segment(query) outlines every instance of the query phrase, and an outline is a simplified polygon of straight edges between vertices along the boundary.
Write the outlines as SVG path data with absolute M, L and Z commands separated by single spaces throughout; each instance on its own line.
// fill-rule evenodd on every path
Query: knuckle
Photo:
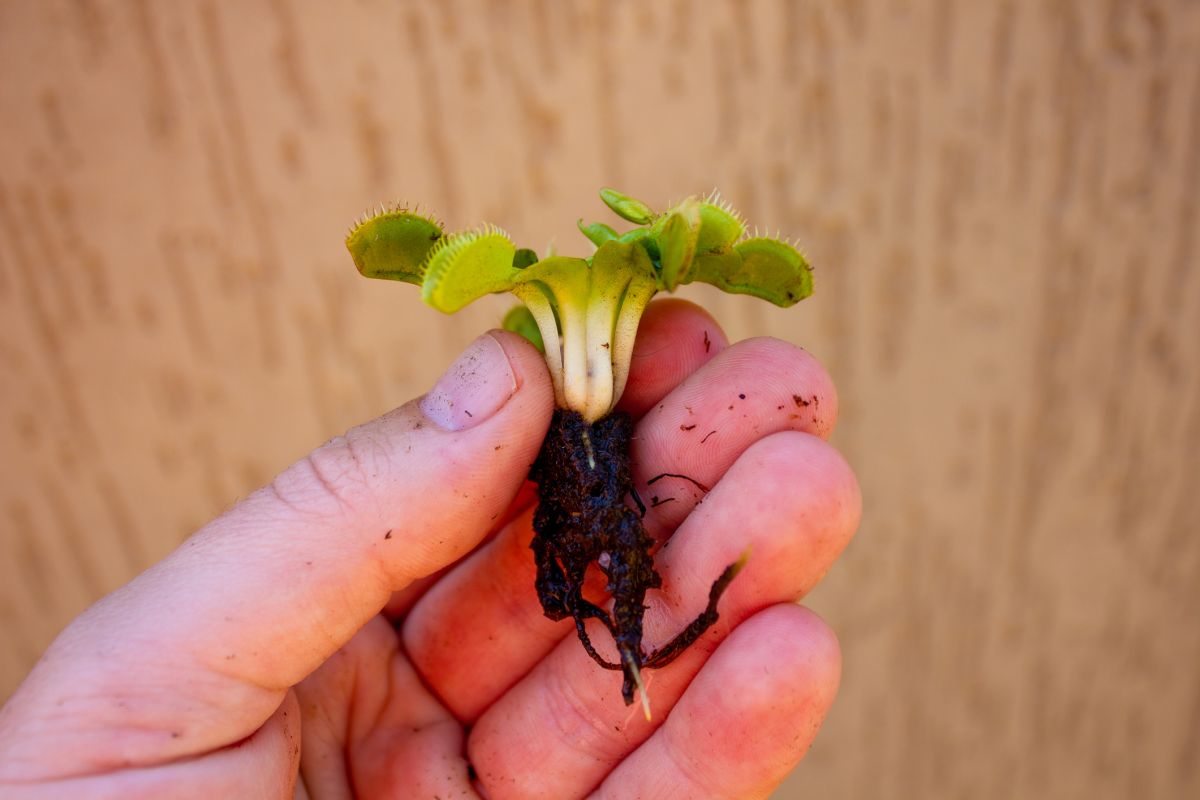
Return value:
M 668 726 L 663 738 L 663 752 L 668 762 L 664 767 L 678 783 L 679 796 L 688 797 L 699 797 L 714 796 L 729 780 L 724 764 L 716 759 L 706 759 L 701 756 L 702 751 L 681 741 L 681 736 L 675 726 Z
M 318 513 L 335 513 L 350 514 L 373 503 L 372 463 L 377 457 L 371 452 L 377 447 L 352 435 L 338 436 L 311 452 L 278 477 L 272 485 L 272 492 L 286 504 L 299 511 Z
M 337 437 L 328 443 L 311 452 L 303 461 L 312 479 L 314 487 L 339 505 L 352 509 L 356 504 L 358 489 L 364 482 L 364 476 L 360 462 L 345 437 Z
M 612 722 L 604 716 L 600 709 L 607 709 L 614 698 L 602 696 L 597 703 L 593 691 L 581 691 L 572 680 L 569 667 L 550 670 L 551 679 L 546 682 L 544 689 L 546 696 L 546 709 L 556 733 L 565 746 L 595 758 L 615 763 L 623 754 L 623 745 L 619 735 L 614 733 Z M 589 661 L 589 672 L 592 667 Z

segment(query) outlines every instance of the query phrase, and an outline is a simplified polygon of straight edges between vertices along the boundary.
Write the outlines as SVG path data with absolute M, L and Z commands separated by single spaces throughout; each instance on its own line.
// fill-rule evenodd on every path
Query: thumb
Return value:
M 273 712 L 284 692 L 321 664 L 384 606 L 391 593 L 468 553 L 507 507 L 522 484 L 548 426 L 554 397 L 542 358 L 527 342 L 512 334 L 494 330 L 473 342 L 428 394 L 323 445 L 189 539 L 169 557 L 89 610 L 65 631 L 0 718 L 0 756 L 15 747 L 37 760 L 37 737 L 16 737 L 13 718 L 53 696 L 58 719 L 72 718 L 72 705 L 94 717 L 100 696 L 125 699 L 106 724 L 127 726 L 137 743 L 98 735 L 90 769 L 103 769 L 109 757 L 127 764 L 185 755 L 220 746 L 250 733 Z M 165 685 L 177 695 L 163 703 Z M 153 702 L 137 702 L 138 694 L 152 695 Z

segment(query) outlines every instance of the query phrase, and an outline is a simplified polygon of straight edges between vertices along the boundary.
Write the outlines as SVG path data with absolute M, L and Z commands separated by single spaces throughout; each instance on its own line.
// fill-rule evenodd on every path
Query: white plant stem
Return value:
M 554 310 L 550 300 L 539 287 L 533 284 L 525 284 L 514 287 L 512 291 L 526 306 L 534 317 L 542 337 L 546 360 L 554 388 L 556 403 L 559 407 L 566 407 L 563 383 L 563 347 Z
M 608 281 L 600 287 L 594 284 L 588 299 L 586 341 L 587 362 L 585 400 L 581 413 L 587 421 L 592 422 L 602 417 L 611 410 L 614 400 L 613 359 L 613 333 L 618 304 L 625 287 L 624 282 Z
M 623 394 L 628 378 L 631 362 L 632 352 L 641 317 L 648 303 L 658 289 L 652 276 L 635 275 L 629 284 L 617 315 L 612 338 L 613 385 L 611 406 L 615 406 Z
M 601 273 L 588 269 L 568 276 L 549 276 L 514 287 L 512 291 L 530 310 L 542 336 L 547 364 L 555 387 L 556 401 L 560 407 L 576 411 L 590 424 L 611 413 L 627 384 L 633 346 L 641 315 L 657 287 L 650 275 Z

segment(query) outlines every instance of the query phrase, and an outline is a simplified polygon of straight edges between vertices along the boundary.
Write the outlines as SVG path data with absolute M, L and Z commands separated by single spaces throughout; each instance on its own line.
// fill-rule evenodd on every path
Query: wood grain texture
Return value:
M 359 280 L 341 247 L 345 226 L 368 204 L 400 198 L 426 201 L 455 227 L 492 220 L 523 242 L 582 250 L 575 215 L 601 215 L 594 189 L 607 184 L 661 202 L 716 185 L 754 221 L 800 238 L 817 268 L 818 294 L 792 312 L 696 290 L 735 336 L 773 335 L 804 343 L 827 363 L 839 384 L 844 416 L 836 439 L 860 474 L 867 506 L 861 534 L 810 601 L 840 632 L 846 660 L 842 693 L 815 748 L 778 797 L 965 798 L 1185 797 L 1200 794 L 1200 191 L 1200 4 L 1192 0 L 953 0 L 603 3 L 485 2 L 319 4 L 294 0 L 178 3 L 2 0 L 0 29 L 0 698 L 8 694 L 70 617 L 169 551 L 195 528 L 318 442 L 423 390 L 474 332 L 496 321 L 505 301 L 483 302 L 451 320 L 422 307 L 409 287 Z

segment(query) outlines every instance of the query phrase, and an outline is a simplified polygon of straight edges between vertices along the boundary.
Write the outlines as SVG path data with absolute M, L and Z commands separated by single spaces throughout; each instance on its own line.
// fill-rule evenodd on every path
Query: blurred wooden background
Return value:
M 836 626 L 845 647 L 845 681 L 825 731 L 779 797 L 942 798 L 1200 797 L 1200 4 L 1192 0 L 995 0 L 596 2 L 136 2 L 0 0 L 0 699 L 10 692 L 58 630 L 87 604 L 166 553 L 203 522 L 320 441 L 423 390 L 475 331 L 494 323 L 507 301 L 484 302 L 451 321 L 420 305 L 412 288 L 358 279 L 341 245 L 346 226 L 368 204 L 399 198 L 426 201 L 455 227 L 492 220 L 524 242 L 586 252 L 574 218 L 605 216 L 594 190 L 608 184 L 658 203 L 716 186 L 754 221 L 798 237 L 817 266 L 818 294 L 790 313 L 698 291 L 736 337 L 769 334 L 804 343 L 827 363 L 841 387 L 843 416 L 836 440 L 860 473 L 867 505 L 861 534 L 809 602 Z

